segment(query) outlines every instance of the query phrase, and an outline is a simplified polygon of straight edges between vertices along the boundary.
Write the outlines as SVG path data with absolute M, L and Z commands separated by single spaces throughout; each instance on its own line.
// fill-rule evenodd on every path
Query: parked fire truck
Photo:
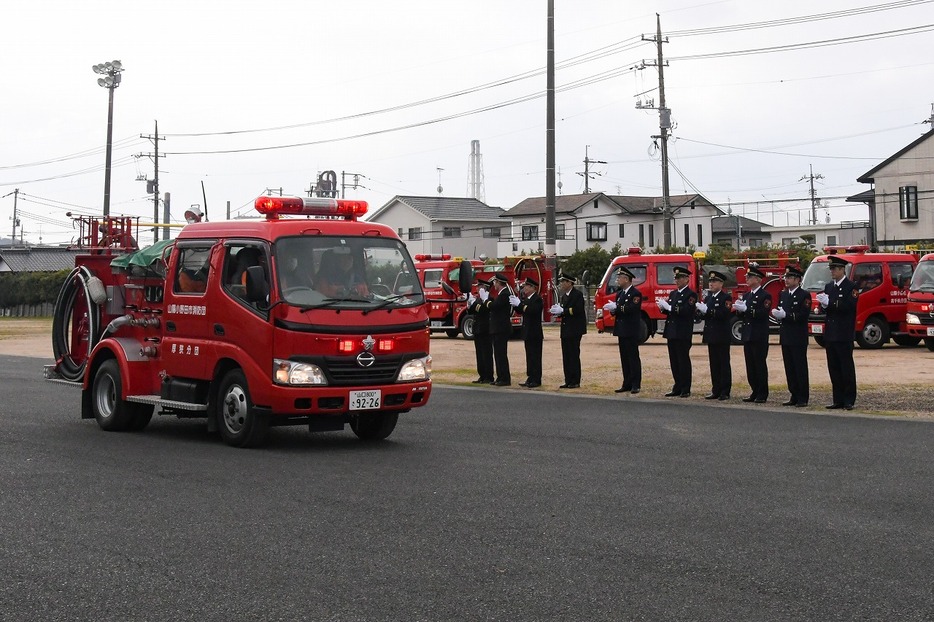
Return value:
M 767 275 L 762 285 L 776 301 L 784 286 L 783 277 L 785 266 L 798 260 L 784 252 L 770 254 L 759 252 L 746 252 L 725 259 L 726 265 L 708 265 L 704 263 L 705 253 L 685 254 L 645 254 L 640 247 L 630 247 L 626 254 L 616 257 L 611 263 L 601 281 L 594 299 L 596 329 L 600 332 L 613 332 L 614 317 L 603 312 L 603 305 L 615 298 L 617 289 L 616 280 L 619 268 L 624 266 L 636 276 L 633 283 L 643 294 L 641 342 L 645 342 L 649 337 L 663 332 L 666 317 L 656 305 L 656 301 L 666 299 L 675 286 L 673 270 L 676 266 L 691 270 L 690 287 L 700 294 L 707 286 L 706 281 L 707 271 L 711 269 L 723 272 L 729 278 L 724 286 L 734 299 L 748 291 L 745 276 L 750 265 L 755 265 Z M 736 315 L 732 320 L 731 329 L 733 344 L 740 343 L 742 320 Z M 703 321 L 698 319 L 695 324 L 695 332 L 703 331 Z
M 934 352 L 934 252 L 922 256 L 913 274 L 909 288 L 908 300 L 906 310 L 906 326 L 908 334 L 911 338 L 923 339 L 927 349 Z
M 870 253 L 867 245 L 829 246 L 824 248 L 825 255 L 814 257 L 805 274 L 801 286 L 813 294 L 823 291 L 825 285 L 831 281 L 829 266 L 829 256 L 834 253 L 847 260 L 846 276 L 855 283 L 859 294 L 854 338 L 861 348 L 873 349 L 880 348 L 891 339 L 897 344 L 904 346 L 916 346 L 920 341 L 920 337 L 909 333 L 906 318 L 910 283 L 918 260 L 916 255 L 904 253 Z M 826 312 L 812 295 L 813 303 L 808 325 L 810 333 L 818 344 L 823 345 L 823 331 L 826 320 Z
M 467 313 L 467 295 L 470 290 L 462 291 L 459 284 L 460 276 L 462 270 L 466 273 L 483 269 L 483 262 L 479 260 L 467 260 L 447 254 L 416 254 L 414 258 L 416 273 L 428 303 L 430 328 L 432 332 L 444 332 L 453 339 L 462 333 L 466 339 L 473 339 L 473 320 Z M 404 281 L 410 275 L 401 271 L 396 280 Z
M 552 304 L 557 301 L 558 295 L 556 276 L 553 271 L 548 265 L 544 255 L 505 256 L 502 264 L 486 265 L 476 271 L 476 277 L 490 280 L 497 274 L 503 274 L 507 279 L 507 295 L 511 293 L 519 295 L 521 283 L 530 278 L 539 284 L 539 292 L 543 300 L 543 322 L 550 322 L 554 319 L 549 311 Z M 510 317 L 514 336 L 522 329 L 522 315 L 514 312 Z M 469 322 L 474 318 L 468 315 Z
M 46 369 L 46 378 L 81 388 L 81 418 L 94 418 L 105 431 L 139 430 L 147 426 L 156 406 L 165 415 L 206 418 L 209 431 L 218 430 L 225 441 L 237 447 L 261 444 L 270 426 L 305 424 L 311 431 L 342 430 L 347 423 L 361 440 L 381 440 L 392 434 L 399 414 L 426 404 L 431 393 L 428 316 L 421 284 L 414 282 L 399 290 L 388 288 L 399 272 L 416 270 L 407 250 L 392 228 L 356 220 L 368 209 L 365 202 L 332 199 L 263 196 L 254 205 L 264 219 L 187 225 L 175 239 L 133 253 L 128 221 L 109 218 L 89 223 L 91 246 L 81 255 L 59 294 L 53 324 L 53 348 L 57 362 Z M 106 241 L 98 233 L 102 225 L 109 231 Z

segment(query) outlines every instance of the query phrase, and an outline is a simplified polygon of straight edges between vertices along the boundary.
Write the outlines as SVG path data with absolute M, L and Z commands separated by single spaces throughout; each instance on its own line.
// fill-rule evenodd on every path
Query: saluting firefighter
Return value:
M 497 273 L 492 280 L 495 295 L 484 303 L 489 310 L 490 328 L 493 345 L 493 355 L 496 375 L 495 379 L 491 384 L 495 386 L 511 386 L 511 378 L 508 357 L 508 343 L 512 330 L 510 319 L 513 310 L 509 300 L 508 280 L 504 275 Z
M 567 389 L 580 388 L 581 374 L 580 345 L 582 337 L 587 331 L 587 322 L 583 294 L 575 288 L 577 281 L 575 277 L 563 273 L 559 280 L 559 301 L 550 307 L 550 314 L 560 317 L 561 326 L 560 330 L 563 370 L 565 382 L 558 388 Z
M 710 271 L 708 275 L 709 290 L 703 302 L 699 302 L 696 306 L 699 315 L 705 322 L 701 341 L 707 345 L 711 379 L 711 392 L 704 398 L 710 400 L 717 399 L 723 401 L 730 399 L 732 381 L 731 356 L 732 332 L 731 328 L 732 312 L 732 297 L 723 287 L 727 277 L 719 271 Z
M 617 289 L 615 300 L 606 303 L 602 309 L 614 316 L 613 334 L 617 336 L 623 379 L 621 387 L 613 391 L 619 393 L 630 392 L 637 395 L 641 389 L 642 370 L 639 349 L 643 324 L 641 314 L 642 296 L 639 290 L 632 285 L 634 277 L 633 272 L 620 265 L 617 274 Z
M 809 379 L 807 354 L 808 342 L 808 321 L 811 305 L 811 294 L 800 287 L 803 273 L 799 266 L 787 266 L 784 276 L 786 288 L 780 293 L 778 306 L 772 311 L 772 315 L 780 322 L 780 342 L 787 385 L 790 393 L 790 399 L 781 405 L 785 406 L 807 407 L 809 400 Z
M 751 395 L 743 399 L 744 402 L 765 403 L 769 395 L 767 358 L 769 346 L 769 317 L 772 306 L 772 296 L 760 285 L 766 275 L 754 265 L 747 270 L 746 280 L 750 290 L 742 298 L 733 303 L 733 310 L 737 312 L 743 323 L 741 340 L 743 344 L 747 379 L 751 388 Z
M 845 272 L 848 261 L 832 254 L 829 259 L 832 282 L 825 285 L 824 292 L 817 294 L 816 298 L 826 312 L 826 322 L 823 336 L 828 368 L 832 386 L 833 402 L 825 408 L 851 410 L 854 406 L 857 392 L 855 364 L 853 358 L 853 343 L 855 330 L 856 312 L 859 291 L 851 280 L 847 279 Z
M 521 287 L 522 299 L 515 295 L 510 296 L 510 303 L 522 315 L 523 321 L 521 331 L 525 346 L 527 380 L 519 383 L 519 386 L 533 388 L 541 386 L 542 370 L 543 331 L 542 326 L 543 301 L 538 292 L 539 283 L 530 278 L 526 278 Z
M 473 339 L 475 350 L 478 378 L 472 382 L 476 384 L 490 384 L 495 381 L 494 374 L 492 337 L 490 333 L 490 327 L 489 310 L 485 304 L 489 298 L 490 281 L 478 278 L 477 282 L 478 298 L 471 293 L 467 300 L 468 305 L 467 312 L 474 315 L 473 331 L 474 335 Z
M 685 267 L 675 266 L 673 270 L 676 288 L 669 295 L 667 300 L 659 300 L 657 304 L 667 317 L 663 334 L 667 341 L 669 358 L 673 379 L 673 386 L 670 392 L 666 393 L 665 397 L 689 397 L 691 392 L 692 374 L 690 351 L 692 344 L 694 317 L 696 312 L 697 294 L 688 285 L 691 272 Z

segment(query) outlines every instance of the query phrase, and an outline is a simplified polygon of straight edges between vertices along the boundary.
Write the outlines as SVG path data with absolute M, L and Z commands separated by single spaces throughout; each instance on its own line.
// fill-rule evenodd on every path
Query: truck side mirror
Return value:
M 246 300 L 252 303 L 259 303 L 267 301 L 269 293 L 269 286 L 265 276 L 265 272 L 263 266 L 251 266 L 246 269 Z
M 469 294 L 473 284 L 474 279 L 473 266 L 469 260 L 463 260 L 460 265 L 458 285 L 462 293 Z
M 456 294 L 454 290 L 447 282 L 443 281 L 442 280 L 441 285 L 441 286 L 445 293 L 451 296 L 455 296 Z

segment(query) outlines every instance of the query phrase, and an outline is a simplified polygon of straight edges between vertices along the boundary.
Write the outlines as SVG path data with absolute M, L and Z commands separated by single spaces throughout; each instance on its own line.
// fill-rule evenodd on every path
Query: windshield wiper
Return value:
M 373 307 L 365 310 L 362 313 L 362 315 L 366 315 L 370 312 L 375 311 L 381 309 L 398 300 L 405 297 L 409 294 L 399 294 L 397 295 L 391 296 Z
M 320 303 L 312 305 L 299 305 L 302 312 L 306 312 L 312 310 L 332 307 L 338 303 L 347 302 L 368 302 L 366 299 L 358 297 L 346 297 L 342 298 L 326 298 Z

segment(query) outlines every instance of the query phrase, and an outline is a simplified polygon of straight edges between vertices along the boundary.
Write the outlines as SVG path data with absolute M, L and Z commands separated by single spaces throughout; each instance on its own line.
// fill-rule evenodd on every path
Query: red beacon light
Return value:
M 367 212 L 368 206 L 365 201 L 349 200 L 316 197 L 306 198 L 290 196 L 260 196 L 255 201 L 255 208 L 260 214 L 264 214 L 268 220 L 274 220 L 283 215 L 296 215 L 338 217 L 353 220 Z
M 430 261 L 441 260 L 446 261 L 451 259 L 453 257 L 449 254 L 416 254 L 414 258 L 417 261 Z
M 642 251 L 641 247 L 635 246 L 628 248 L 627 253 L 629 255 L 641 255 Z

